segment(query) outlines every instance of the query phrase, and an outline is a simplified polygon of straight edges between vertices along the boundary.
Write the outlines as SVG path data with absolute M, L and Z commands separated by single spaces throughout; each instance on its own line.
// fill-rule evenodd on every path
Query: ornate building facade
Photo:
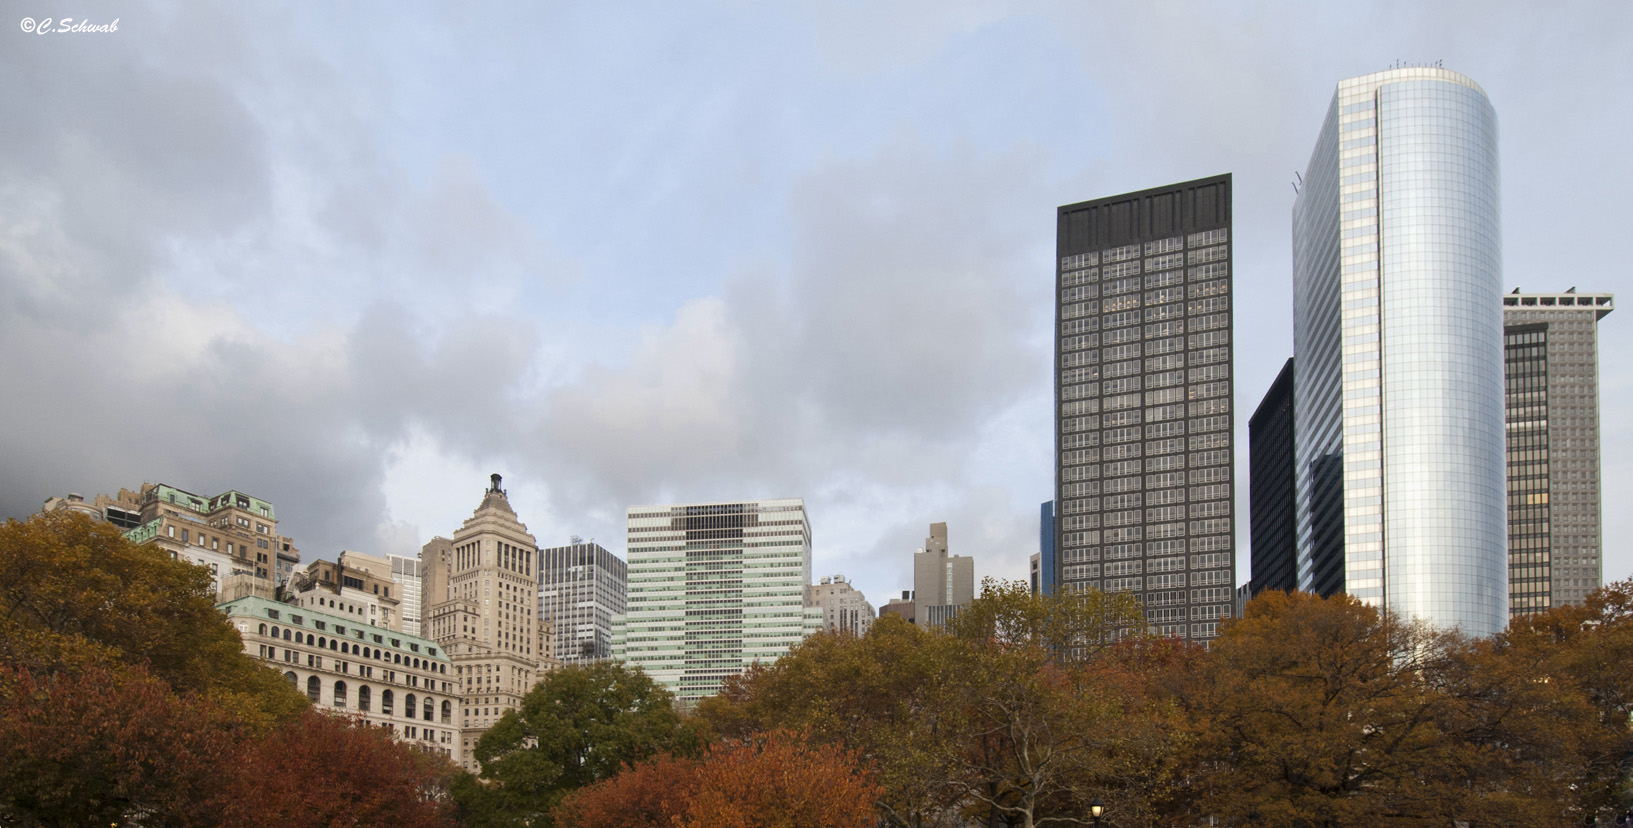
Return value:
M 551 655 L 553 631 L 549 622 L 538 615 L 537 543 L 510 505 L 499 474 L 494 474 L 479 506 L 452 538 L 435 537 L 422 548 L 422 632 L 442 647 L 452 660 L 459 711 L 461 760 L 466 768 L 475 769 L 473 750 L 476 742 L 506 711 L 516 709 L 527 692 L 558 664 Z

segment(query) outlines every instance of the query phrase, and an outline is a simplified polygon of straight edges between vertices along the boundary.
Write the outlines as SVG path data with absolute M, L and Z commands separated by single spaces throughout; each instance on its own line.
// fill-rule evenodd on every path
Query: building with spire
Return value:
M 494 474 L 479 506 L 451 538 L 435 537 L 422 548 L 422 633 L 441 646 L 453 663 L 460 718 L 460 754 L 467 769 L 476 768 L 472 752 L 475 742 L 508 710 L 516 709 L 525 695 L 557 663 L 552 656 L 552 627 L 538 615 L 537 543 L 509 503 L 500 475 Z

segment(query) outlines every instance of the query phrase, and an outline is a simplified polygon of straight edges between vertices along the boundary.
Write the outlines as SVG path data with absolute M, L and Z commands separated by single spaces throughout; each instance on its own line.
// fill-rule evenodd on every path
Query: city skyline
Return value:
M 271 501 L 308 562 L 346 550 L 405 555 L 469 515 L 469 483 L 499 470 L 542 547 L 580 534 L 624 555 L 623 512 L 630 504 L 803 496 L 814 514 L 816 570 L 845 573 L 877 605 L 911 584 L 911 554 L 929 521 L 947 521 L 981 576 L 1024 579 L 1037 544 L 1036 504 L 1051 498 L 1050 213 L 1059 203 L 1231 171 L 1238 301 L 1237 410 L 1250 412 L 1292 349 L 1289 207 L 1334 82 L 1408 60 L 1451 68 L 1481 82 L 1502 119 L 1504 288 L 1627 291 L 1630 278 L 1604 244 L 1555 245 L 1554 238 L 1612 239 L 1628 172 L 1611 164 L 1630 115 L 1601 105 L 1633 67 L 1615 35 L 1633 24 L 1629 9 L 1608 2 L 1567 16 L 1520 8 L 1309 10 L 1286 4 L 1210 10 L 1206 24 L 1180 8 L 1042 6 L 1016 15 L 975 3 L 936 17 L 899 7 L 823 11 L 711 6 L 678 16 L 493 9 L 460 21 L 422 10 L 361 6 L 338 12 L 219 9 L 207 13 L 92 2 L 76 14 L 122 19 L 116 34 L 10 37 L 0 55 L 0 105 L 28 113 L 0 141 L 0 309 L 1 458 L 0 517 L 27 517 L 48 496 L 166 480 L 208 493 L 237 489 Z M 1632 333 L 1614 323 L 1601 330 L 1601 407 L 1608 412 L 1633 404 Z M 1625 499 L 1633 473 L 1633 425 L 1602 421 L 1603 501 Z M 1604 578 L 1633 573 L 1633 517 L 1605 510 Z M 1246 521 L 1237 520 L 1237 581 L 1246 580 Z M 1125 78 L 1132 57 L 1163 67 Z

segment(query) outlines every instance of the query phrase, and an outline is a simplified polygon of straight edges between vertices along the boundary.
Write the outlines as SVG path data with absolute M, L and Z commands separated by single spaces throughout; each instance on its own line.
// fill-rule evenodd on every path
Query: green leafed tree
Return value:
M 456 783 L 454 795 L 467 822 L 474 826 L 549 826 L 549 813 L 565 794 L 618 773 L 624 766 L 663 753 L 693 755 L 700 745 L 695 729 L 676 712 L 671 694 L 639 670 L 605 661 L 587 666 L 571 666 L 553 672 L 524 698 L 518 710 L 507 712 L 475 745 L 475 756 L 482 768 L 480 778 L 470 777 Z

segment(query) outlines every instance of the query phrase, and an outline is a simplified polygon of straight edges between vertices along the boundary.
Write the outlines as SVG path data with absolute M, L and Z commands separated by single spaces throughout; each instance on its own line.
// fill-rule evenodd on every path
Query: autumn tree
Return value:
M 577 828 L 675 828 L 678 816 L 685 811 L 687 799 L 695 788 L 698 765 L 697 760 L 662 754 L 643 762 L 639 762 L 614 776 L 566 794 L 553 812 L 555 824 Z
M 877 808 L 890 825 L 929 825 L 956 801 L 956 793 L 946 784 L 954 759 L 956 692 L 972 651 L 966 642 L 914 626 L 897 616 L 883 616 L 861 637 L 823 633 L 807 638 L 771 665 L 762 665 L 727 683 L 721 695 L 700 702 L 696 714 L 716 735 L 735 739 L 777 729 L 804 732 L 814 741 L 856 749 L 871 759 L 882 790 Z
M 234 758 L 221 788 L 219 825 L 225 828 L 257 828 L 271 824 L 291 828 L 329 828 L 333 826 L 392 826 L 396 828 L 438 828 L 450 824 L 452 805 L 447 796 L 450 783 L 459 772 L 445 757 L 396 741 L 389 731 L 357 720 L 311 710 L 264 738 L 248 743 Z
M 982 596 L 956 616 L 946 632 L 924 630 L 892 616 L 879 619 L 866 636 L 813 635 L 774 664 L 754 669 L 699 706 L 699 715 L 718 733 L 728 736 L 778 728 L 801 730 L 817 741 L 857 749 L 873 762 L 882 791 L 878 809 L 888 823 L 901 826 L 978 821 L 988 824 L 1036 825 L 1081 818 L 1096 795 L 1123 796 L 1125 816 L 1155 814 L 1154 792 L 1174 767 L 1175 744 L 1183 731 L 1167 723 L 1176 707 L 1117 677 L 1120 663 L 1107 653 L 1148 640 L 1139 605 L 1126 596 L 1033 596 L 1020 585 L 988 581 Z
M 1225 825 L 1282 826 L 1442 826 L 1454 823 L 1525 828 L 1575 823 L 1569 799 L 1582 780 L 1573 744 L 1590 736 L 1594 717 L 1568 677 L 1552 680 L 1540 661 L 1520 658 L 1503 642 L 1472 641 L 1383 613 L 1352 597 L 1270 592 L 1251 601 L 1244 616 L 1226 625 L 1188 684 L 1177 688 L 1196 726 L 1196 763 L 1188 782 L 1200 815 L 1215 818 Z
M 718 742 L 702 759 L 689 760 L 663 756 L 567 796 L 555 812 L 557 824 L 589 828 L 854 828 L 869 828 L 878 822 L 873 805 L 880 792 L 857 755 L 834 745 L 814 745 L 795 734 L 783 731 Z
M 243 653 L 239 635 L 215 608 L 208 574 L 200 567 L 172 559 L 159 548 L 131 543 L 116 527 L 73 512 L 50 512 L 0 526 L 0 662 L 26 667 L 37 676 L 94 666 L 137 665 L 181 694 L 199 692 L 259 728 L 295 718 L 308 704 L 279 675 Z
M 121 825 L 134 818 L 147 825 L 201 826 L 215 824 L 213 796 L 221 771 L 231 765 L 241 728 L 220 709 L 194 696 L 177 696 L 167 684 L 136 668 L 94 666 L 50 678 L 0 667 L 0 823 L 48 826 Z
M 951 618 L 947 626 L 949 633 L 966 640 L 1004 646 L 1029 646 L 1048 653 L 1058 661 L 1084 662 L 1122 640 L 1148 635 L 1143 606 L 1131 592 L 1104 593 L 1098 590 L 1059 589 L 1044 595 L 1033 594 L 1025 581 L 1008 581 L 984 578 L 981 595 Z
M 1569 605 L 1514 618 L 1507 630 L 1475 648 L 1454 689 L 1480 714 L 1473 718 L 1474 735 L 1500 754 L 1511 777 L 1507 789 L 1550 793 L 1557 803 L 1545 817 L 1582 823 L 1595 819 L 1606 825 L 1633 810 L 1633 580 L 1624 580 L 1593 591 L 1582 605 Z
M 699 747 L 694 727 L 683 721 L 674 708 L 672 695 L 642 672 L 607 661 L 587 666 L 571 666 L 551 673 L 523 699 L 519 709 L 507 712 L 477 743 L 473 753 L 482 766 L 481 780 L 465 780 L 454 790 L 466 819 L 474 825 L 538 825 L 565 793 L 617 774 L 624 765 L 664 752 L 692 753 Z

